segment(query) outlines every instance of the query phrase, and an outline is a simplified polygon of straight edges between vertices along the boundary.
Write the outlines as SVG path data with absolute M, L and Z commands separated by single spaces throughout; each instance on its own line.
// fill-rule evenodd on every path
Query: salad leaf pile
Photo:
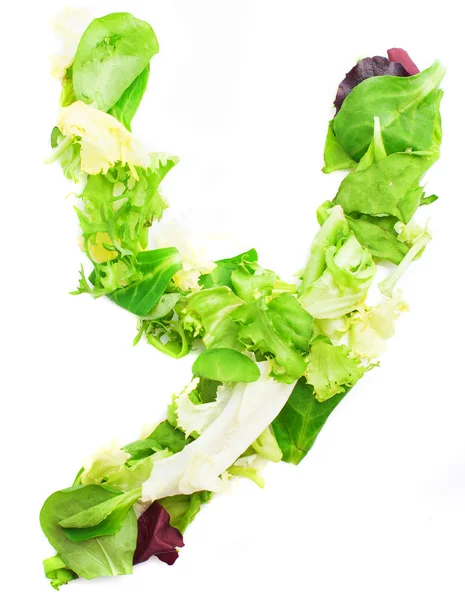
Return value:
M 213 495 L 227 489 L 232 478 L 247 477 L 263 488 L 262 467 L 269 461 L 299 464 L 309 451 L 330 414 L 362 376 L 375 367 L 388 339 L 394 334 L 394 321 L 407 307 L 395 288 L 397 281 L 430 240 L 429 231 L 412 220 L 420 207 L 436 200 L 437 196 L 426 196 L 422 184 L 423 175 L 438 158 L 441 139 L 440 86 L 445 70 L 439 62 L 420 72 L 403 49 L 390 49 L 387 57 L 362 58 L 338 87 L 335 116 L 328 126 L 324 171 L 349 170 L 333 200 L 323 203 L 316 212 L 320 228 L 311 245 L 309 258 L 297 282 L 285 282 L 273 271 L 261 266 L 255 249 L 213 263 L 200 248 L 190 247 L 183 234 L 150 242 L 150 225 L 161 218 L 167 205 L 159 186 L 179 159 L 162 153 L 148 153 L 130 129 L 148 83 L 151 60 L 159 49 L 152 27 L 127 13 L 116 13 L 91 21 L 62 80 L 61 106 L 51 139 L 53 151 L 51 159 L 59 162 L 66 177 L 82 183 L 76 211 L 82 231 L 81 248 L 92 266 L 87 274 L 83 266 L 76 293 L 104 297 L 137 316 L 137 344 L 143 337 L 152 346 L 176 359 L 193 351 L 192 380 L 171 400 L 165 419 L 147 435 L 124 446 L 105 446 L 84 463 L 71 486 L 48 497 L 39 516 L 42 529 L 57 554 L 44 561 L 45 574 L 55 589 L 79 577 L 85 579 L 131 573 L 134 566 L 155 556 L 171 566 L 177 559 L 187 527 Z M 379 285 L 380 303 L 368 305 L 367 296 L 375 289 L 381 261 L 391 271 Z

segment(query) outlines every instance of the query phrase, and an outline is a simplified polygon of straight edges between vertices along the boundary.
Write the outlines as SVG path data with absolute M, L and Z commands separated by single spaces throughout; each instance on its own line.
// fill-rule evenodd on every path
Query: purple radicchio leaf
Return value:
M 412 60 L 406 51 L 401 48 L 392 48 L 387 51 L 388 57 L 390 61 L 400 63 L 408 73 L 410 75 L 414 75 L 419 73 L 420 71 L 416 65 Z
M 401 63 L 391 61 L 387 58 L 379 56 L 361 59 L 346 75 L 344 79 L 339 85 L 334 103 L 337 113 L 340 109 L 345 99 L 352 89 L 366 79 L 377 76 L 390 75 L 401 77 L 408 77 L 410 74 Z
M 159 503 L 154 502 L 141 516 L 138 520 L 138 533 L 136 549 L 134 555 L 133 564 L 138 564 L 146 561 L 152 556 L 156 556 L 162 561 L 171 566 L 178 559 L 178 553 L 176 548 L 184 546 L 183 537 L 181 533 L 175 528 L 170 525 L 170 518 L 168 513 Z

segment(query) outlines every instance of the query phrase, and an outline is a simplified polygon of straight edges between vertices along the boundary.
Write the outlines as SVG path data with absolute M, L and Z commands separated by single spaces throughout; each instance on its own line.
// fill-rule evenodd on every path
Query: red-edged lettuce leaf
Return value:
M 401 77 L 408 77 L 410 74 L 400 62 L 394 62 L 385 57 L 376 56 L 361 59 L 346 75 L 344 79 L 339 85 L 334 103 L 336 110 L 336 114 L 340 109 L 342 104 L 349 93 L 359 84 L 366 79 L 377 76 L 390 75 Z
M 169 565 L 174 564 L 178 557 L 177 547 L 184 547 L 183 535 L 175 528 L 170 525 L 170 517 L 167 511 L 158 503 L 154 502 L 141 516 L 138 521 L 138 533 L 136 549 L 134 555 L 133 564 L 138 564 L 144 562 L 153 556 L 156 556 L 162 561 Z
M 400 63 L 408 73 L 410 75 L 414 75 L 419 73 L 420 71 L 416 65 L 412 60 L 406 51 L 401 48 L 392 48 L 387 51 L 388 56 L 389 60 L 393 62 Z

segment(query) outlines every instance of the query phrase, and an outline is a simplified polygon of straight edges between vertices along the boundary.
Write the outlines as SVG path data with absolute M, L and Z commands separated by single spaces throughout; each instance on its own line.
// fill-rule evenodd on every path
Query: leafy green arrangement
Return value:
M 429 232 L 412 221 L 420 206 L 433 202 L 437 196 L 426 196 L 420 183 L 425 172 L 439 156 L 441 129 L 439 109 L 444 68 L 438 63 L 420 73 L 403 49 L 391 49 L 388 58 L 377 57 L 362 59 L 341 84 L 336 98 L 337 114 L 329 125 L 325 149 L 325 171 L 349 170 L 332 202 L 326 202 L 316 210 L 320 226 L 298 284 L 284 282 L 272 271 L 260 266 L 255 249 L 213 263 L 183 240 L 150 248 L 149 233 L 151 222 L 161 219 L 166 203 L 158 187 L 178 159 L 161 153 L 147 153 L 129 130 L 148 83 L 150 59 L 159 51 L 152 27 L 127 13 L 116 13 L 92 21 L 80 39 L 75 55 L 65 72 L 57 126 L 52 133 L 53 160 L 59 161 L 67 178 L 82 182 L 81 204 L 76 210 L 82 230 L 82 248 L 92 266 L 88 276 L 82 267 L 77 293 L 107 298 L 138 317 L 136 343 L 143 338 L 154 347 L 176 358 L 196 350 L 192 381 L 170 402 L 165 419 L 150 434 L 123 447 L 104 447 L 84 464 L 70 487 L 50 495 L 40 514 L 41 527 L 57 554 L 44 562 L 45 573 L 55 589 L 78 577 L 87 579 L 131 573 L 134 565 L 155 556 L 170 565 L 176 561 L 185 530 L 212 495 L 224 491 L 233 477 L 246 477 L 263 487 L 262 468 L 267 461 L 298 464 L 307 454 L 331 412 L 365 373 L 375 367 L 387 339 L 394 334 L 394 321 L 406 307 L 394 286 L 411 261 L 419 257 L 430 239 Z M 374 288 L 381 261 L 391 265 L 389 275 L 378 285 L 383 299 L 376 305 L 367 305 L 368 292 Z

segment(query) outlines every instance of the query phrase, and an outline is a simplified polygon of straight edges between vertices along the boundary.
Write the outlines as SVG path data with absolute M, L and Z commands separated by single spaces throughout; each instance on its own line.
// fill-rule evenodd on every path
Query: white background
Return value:
M 186 546 L 172 569 L 154 560 L 136 568 L 133 576 L 70 584 L 60 592 L 68 598 L 233 598 L 242 597 L 383 600 L 462 600 L 465 596 L 465 468 L 464 315 L 464 141 L 463 28 L 452 2 L 355 2 L 174 0 L 78 2 L 73 5 L 88 7 L 94 16 L 125 9 L 152 23 L 160 43 L 160 54 L 153 59 L 149 88 L 132 128 L 151 150 L 175 153 L 182 159 L 167 179 L 163 189 L 171 204 L 165 218 L 175 218 L 193 231 L 228 235 L 237 241 L 234 251 L 257 247 L 263 265 L 289 277 L 302 266 L 317 226 L 314 214 L 319 203 L 334 196 L 341 176 L 321 174 L 323 144 L 336 86 L 359 56 L 383 54 L 388 47 L 404 46 L 422 69 L 439 57 L 448 67 L 443 105 L 444 142 L 441 160 L 428 175 L 428 193 L 437 193 L 441 200 L 421 213 L 420 220 L 430 217 L 434 238 L 421 260 L 412 266 L 401 285 L 412 310 L 401 319 L 380 367 L 369 373 L 347 397 L 331 418 L 307 458 L 298 468 L 284 464 L 268 466 L 264 492 L 246 480 L 205 508 L 185 535 Z M 3 388 L 1 425 L 2 471 L 2 590 L 7 598 L 52 598 L 54 593 L 42 573 L 41 560 L 53 553 L 39 527 L 38 512 L 49 493 L 69 485 L 83 458 L 117 434 L 122 443 L 132 441 L 145 423 L 159 420 L 172 392 L 179 390 L 189 378 L 190 358 L 177 363 L 143 343 L 133 349 L 134 318 L 107 301 L 68 295 L 75 288 L 81 255 L 76 244 L 78 232 L 69 185 L 56 166 L 44 167 L 50 131 L 56 119 L 59 85 L 49 77 L 48 57 L 55 48 L 48 24 L 63 2 L 15 2 L 2 9 L 1 147 L 3 152 L 1 195 Z

